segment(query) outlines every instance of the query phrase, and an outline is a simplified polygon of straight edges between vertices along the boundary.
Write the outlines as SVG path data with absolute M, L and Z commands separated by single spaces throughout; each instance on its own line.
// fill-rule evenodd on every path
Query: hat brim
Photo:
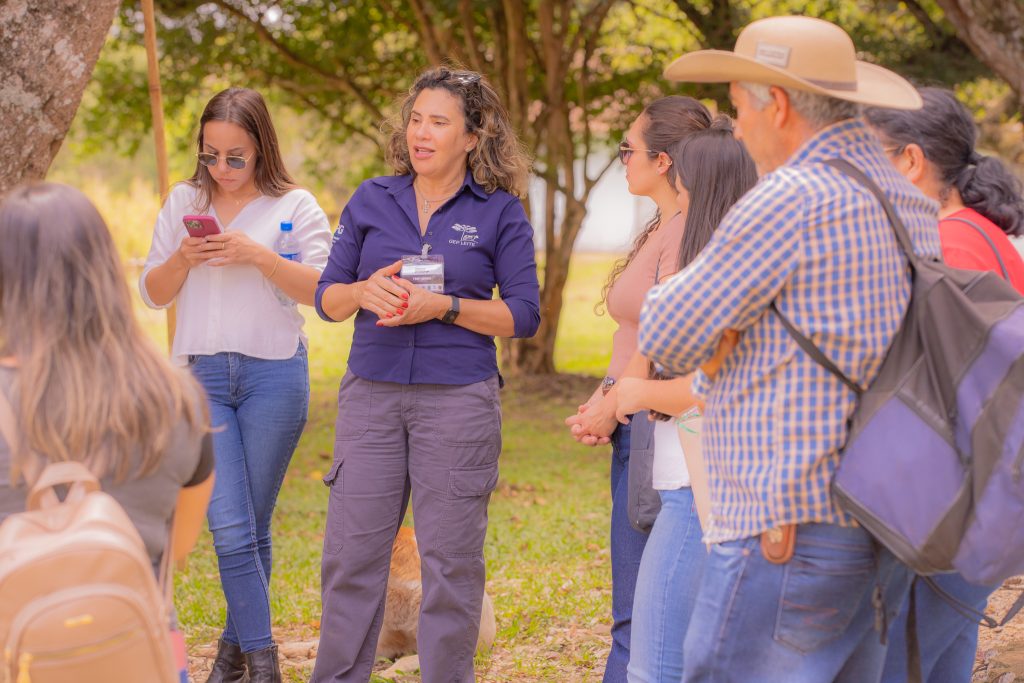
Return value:
M 916 88 L 899 75 L 876 65 L 861 61 L 855 62 L 857 83 L 854 89 L 834 88 L 801 78 L 784 69 L 759 62 L 752 58 L 729 51 L 715 50 L 704 50 L 682 55 L 664 69 L 664 77 L 672 81 L 711 83 L 740 81 L 787 87 L 829 96 L 866 105 L 897 109 L 915 110 L 923 107 L 923 101 Z

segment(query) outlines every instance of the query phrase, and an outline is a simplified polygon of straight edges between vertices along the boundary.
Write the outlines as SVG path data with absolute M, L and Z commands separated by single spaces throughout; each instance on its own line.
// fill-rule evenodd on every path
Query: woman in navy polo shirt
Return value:
M 422 563 L 423 598 L 417 636 L 423 682 L 474 681 L 473 664 L 485 579 L 483 552 L 489 496 L 497 481 L 501 421 L 498 371 L 493 336 L 530 337 L 539 325 L 539 298 L 532 230 L 518 196 L 525 188 L 529 163 L 493 88 L 476 73 L 439 68 L 424 72 L 411 88 L 386 153 L 396 175 L 367 180 L 357 189 L 343 212 L 329 260 L 316 292 L 316 309 L 325 320 L 340 321 L 356 315 L 348 371 L 340 384 L 334 462 L 324 481 L 331 488 L 322 562 L 322 635 L 313 681 L 369 681 L 381 624 L 392 545 L 411 496 Z

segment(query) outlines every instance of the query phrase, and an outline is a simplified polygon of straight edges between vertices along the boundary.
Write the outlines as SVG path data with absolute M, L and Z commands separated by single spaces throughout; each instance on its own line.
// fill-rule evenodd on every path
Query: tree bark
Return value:
M 1019 101 L 1024 101 L 1024 3 L 1019 0 L 937 0 L 961 40 L 966 43 L 977 57 L 1010 85 L 1016 94 Z
M 85 4 L 79 0 L 8 0 L 0 5 L 0 75 L 0 149 L 5 151 L 0 157 L 0 195 L 22 182 L 44 178 L 72 122 L 121 0 L 93 0 Z

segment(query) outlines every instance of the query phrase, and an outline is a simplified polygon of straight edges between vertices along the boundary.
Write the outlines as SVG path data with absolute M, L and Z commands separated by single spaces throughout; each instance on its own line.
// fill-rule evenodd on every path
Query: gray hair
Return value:
M 778 86 L 786 93 L 794 110 L 814 127 L 820 129 L 843 120 L 859 116 L 859 107 L 856 103 L 796 89 Z M 748 92 L 755 107 L 759 112 L 771 102 L 770 85 L 758 83 L 741 82 L 737 84 Z

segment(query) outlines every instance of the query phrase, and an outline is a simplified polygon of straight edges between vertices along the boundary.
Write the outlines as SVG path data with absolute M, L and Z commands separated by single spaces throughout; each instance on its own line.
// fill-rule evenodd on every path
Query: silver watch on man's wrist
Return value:
M 616 382 L 615 378 L 607 376 L 601 381 L 601 389 L 602 395 L 607 395 L 607 394 L 615 384 Z

